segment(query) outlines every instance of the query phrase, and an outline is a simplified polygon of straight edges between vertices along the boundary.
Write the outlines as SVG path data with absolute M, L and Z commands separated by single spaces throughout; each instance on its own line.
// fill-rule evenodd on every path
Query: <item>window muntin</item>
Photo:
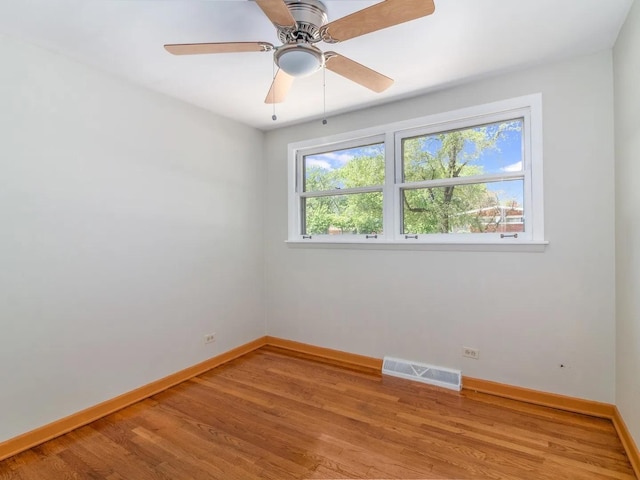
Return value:
M 518 244 L 544 245 L 542 183 L 542 132 L 541 95 L 537 94 L 432 116 L 289 145 L 290 162 L 289 241 L 298 242 L 446 244 Z M 377 162 L 378 181 L 364 180 L 357 175 L 349 183 L 334 180 L 320 188 L 307 181 L 308 172 L 314 173 L 312 167 L 325 166 L 319 162 L 323 153 L 352 153 L 374 145 L 385 158 L 383 185 L 379 185 L 382 174 L 382 164 Z M 307 216 L 307 205 L 314 208 L 323 202 L 311 203 L 310 198 L 346 196 L 376 192 L 376 202 L 382 201 L 382 222 L 378 203 L 367 214 L 375 219 L 375 227 L 362 228 L 365 223 L 354 221 L 362 212 L 352 215 L 354 220 L 339 226 L 312 222 Z M 448 203 L 449 228 L 445 229 L 446 221 L 440 221 L 440 228 L 414 228 L 410 217 L 417 214 L 415 205 L 411 204 L 412 212 L 403 204 L 406 199 L 413 200 L 426 193 L 444 195 L 447 187 L 452 187 L 454 192 L 462 194 L 475 191 L 476 203 L 458 202 L 455 210 Z M 462 150 L 466 164 L 456 175 L 434 175 L 425 159 L 430 155 L 435 159 L 448 134 L 468 137 Z M 411 165 L 410 148 L 422 155 L 423 166 Z M 486 148 L 477 148 L 488 137 L 495 140 Z M 440 165 L 448 166 L 444 156 L 439 153 Z M 342 206 L 340 212 L 353 212 L 358 210 Z M 480 134 L 485 135 L 479 140 L 468 139 Z

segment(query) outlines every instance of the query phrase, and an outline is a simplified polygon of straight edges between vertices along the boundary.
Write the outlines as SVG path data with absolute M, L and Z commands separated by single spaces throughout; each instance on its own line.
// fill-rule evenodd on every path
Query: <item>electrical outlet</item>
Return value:
M 204 343 L 206 344 L 210 343 L 214 343 L 216 339 L 216 334 L 214 333 L 210 333 L 212 334 L 206 334 L 204 337 Z
M 466 357 L 478 360 L 479 358 L 479 350 L 477 349 L 472 348 L 468 347 L 462 347 L 462 353 L 463 357 Z

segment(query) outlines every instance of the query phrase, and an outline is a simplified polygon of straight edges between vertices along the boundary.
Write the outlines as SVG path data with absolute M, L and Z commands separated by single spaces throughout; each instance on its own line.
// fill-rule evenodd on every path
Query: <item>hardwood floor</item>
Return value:
M 271 347 L 265 347 L 119 412 L 0 463 L 0 480 L 94 479 L 119 480 L 178 479 L 408 479 L 635 479 L 621 444 L 610 421 L 466 391 L 458 393 L 317 360 Z

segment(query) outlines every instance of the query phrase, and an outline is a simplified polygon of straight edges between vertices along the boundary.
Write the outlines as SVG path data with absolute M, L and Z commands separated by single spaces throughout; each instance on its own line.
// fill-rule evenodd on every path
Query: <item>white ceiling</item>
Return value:
M 285 103 L 276 106 L 277 122 L 271 121 L 272 107 L 263 103 L 273 75 L 272 53 L 248 53 L 184 56 L 179 57 L 168 54 L 162 44 L 231 41 L 264 41 L 279 44 L 272 25 L 252 0 L 0 0 L 0 32 L 58 52 L 145 86 L 261 129 L 267 129 L 323 116 L 323 72 L 295 81 Z M 436 10 L 434 15 L 334 45 L 318 44 L 322 50 L 334 50 L 393 78 L 395 84 L 382 94 L 376 94 L 331 72 L 326 72 L 326 115 L 390 101 L 492 73 L 611 48 L 633 0 L 435 0 Z M 363 0 L 326 0 L 330 21 L 375 3 Z

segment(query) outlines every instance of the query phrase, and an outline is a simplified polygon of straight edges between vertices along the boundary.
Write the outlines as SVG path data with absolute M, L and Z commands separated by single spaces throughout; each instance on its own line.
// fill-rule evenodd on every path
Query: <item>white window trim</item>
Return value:
M 351 132 L 292 143 L 288 145 L 288 244 L 295 246 L 304 246 L 344 248 L 387 248 L 439 250 L 502 251 L 544 251 L 544 246 L 549 243 L 544 239 L 543 171 L 542 156 L 542 94 L 533 94 L 515 98 L 360 130 Z M 406 238 L 400 232 L 399 206 L 401 186 L 400 156 L 397 152 L 401 137 L 440 131 L 517 117 L 525 118 L 523 136 L 526 162 L 524 168 L 531 181 L 525 181 L 524 203 L 527 209 L 527 219 L 528 231 L 516 238 L 509 237 L 500 239 L 492 234 L 421 234 L 418 239 Z M 313 235 L 309 238 L 300 234 L 301 216 L 300 199 L 305 196 L 314 196 L 308 192 L 301 195 L 297 187 L 302 184 L 302 170 L 299 166 L 299 156 L 330 150 L 335 146 L 342 148 L 385 140 L 385 158 L 394 160 L 385 162 L 385 183 L 382 188 L 384 233 L 374 238 L 363 235 Z M 495 177 L 507 178 L 508 174 Z

